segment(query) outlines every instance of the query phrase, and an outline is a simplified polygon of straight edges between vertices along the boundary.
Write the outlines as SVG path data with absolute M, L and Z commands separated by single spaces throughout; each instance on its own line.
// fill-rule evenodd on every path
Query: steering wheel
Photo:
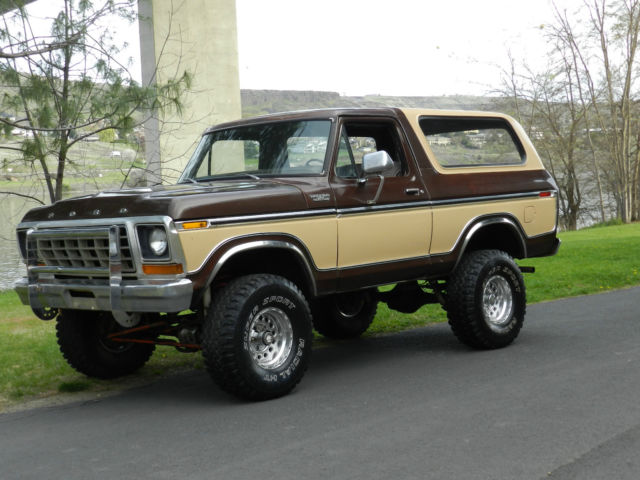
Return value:
M 309 159 L 305 164 L 305 166 L 310 166 L 314 164 L 318 164 L 322 166 L 324 165 L 324 161 L 319 159 Z

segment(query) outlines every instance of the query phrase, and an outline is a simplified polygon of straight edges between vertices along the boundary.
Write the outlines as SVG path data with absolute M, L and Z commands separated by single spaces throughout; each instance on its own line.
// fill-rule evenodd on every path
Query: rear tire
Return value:
M 346 339 L 358 337 L 368 329 L 376 314 L 378 302 L 374 291 L 358 291 L 333 295 L 316 300 L 313 307 L 313 325 L 318 332 L 326 337 L 334 339 Z
M 507 346 L 517 337 L 523 325 L 526 309 L 526 296 L 524 282 L 520 270 L 511 257 L 503 251 L 495 250 L 477 250 L 465 255 L 449 279 L 447 290 L 447 313 L 450 325 L 457 338 L 463 343 L 471 347 L 481 349 L 495 349 Z
M 90 377 L 109 379 L 126 375 L 134 372 L 143 366 L 151 356 L 155 348 L 155 344 L 139 344 L 115 342 L 108 339 L 109 334 L 123 330 L 110 313 L 103 311 L 96 312 L 90 311 L 63 309 L 57 319 L 56 330 L 59 347 L 66 361 L 77 371 Z
M 264 400 L 279 397 L 288 393 L 300 382 L 309 364 L 312 344 L 311 317 L 309 307 L 301 291 L 291 282 L 283 277 L 267 274 L 255 274 L 236 278 L 215 295 L 203 329 L 203 354 L 209 374 L 220 388 L 240 398 L 252 400 Z

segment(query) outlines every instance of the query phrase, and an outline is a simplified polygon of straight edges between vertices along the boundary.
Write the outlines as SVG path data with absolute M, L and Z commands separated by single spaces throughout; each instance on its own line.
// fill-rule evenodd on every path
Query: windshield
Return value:
M 255 125 L 233 128 L 212 132 L 204 135 L 188 164 L 179 182 L 213 180 L 218 178 L 241 177 L 259 178 L 267 176 L 314 175 L 323 173 L 331 122 L 327 120 L 315 120 L 313 121 L 296 121 Z

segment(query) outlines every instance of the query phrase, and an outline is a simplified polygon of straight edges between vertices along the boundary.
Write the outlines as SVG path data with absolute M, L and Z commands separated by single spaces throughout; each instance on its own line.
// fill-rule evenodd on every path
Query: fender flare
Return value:
M 500 214 L 486 217 L 480 217 L 473 220 L 459 243 L 460 243 L 460 252 L 453 268 L 455 269 L 459 263 L 474 235 L 483 228 L 493 225 L 501 225 L 509 227 L 514 233 L 520 246 L 521 258 L 527 258 L 527 247 L 525 239 L 526 235 L 519 223 L 511 214 Z
M 280 233 L 262 233 L 235 237 L 227 240 L 212 250 L 201 269 L 206 271 L 208 266 L 212 269 L 207 274 L 203 286 L 203 291 L 211 286 L 217 276 L 225 265 L 239 254 L 261 249 L 277 249 L 291 252 L 297 260 L 312 294 L 317 295 L 317 284 L 314 272 L 319 271 L 311 255 L 301 240 L 292 235 Z

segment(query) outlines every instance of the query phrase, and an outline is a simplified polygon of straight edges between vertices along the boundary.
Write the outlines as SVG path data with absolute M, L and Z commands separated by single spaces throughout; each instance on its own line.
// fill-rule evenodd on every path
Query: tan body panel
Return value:
M 210 254 L 216 250 L 224 243 L 235 238 L 259 233 L 264 235 L 284 233 L 297 238 L 304 244 L 311 254 L 316 267 L 321 270 L 335 268 L 337 255 L 337 225 L 336 216 L 320 217 L 282 221 L 258 222 L 217 226 L 211 228 L 179 231 L 179 236 L 187 263 L 186 272 L 193 272 L 198 270 L 203 266 Z
M 282 234 L 296 238 L 305 246 L 318 270 L 353 267 L 447 253 L 453 250 L 467 227 L 480 218 L 489 215 L 515 218 L 529 238 L 555 231 L 556 197 L 535 198 L 494 201 L 431 207 L 420 207 L 407 209 L 305 218 L 282 221 L 256 222 L 218 226 L 202 229 L 178 231 L 187 263 L 186 270 L 191 273 L 200 269 L 210 255 L 228 241 L 243 237 L 249 242 L 254 234 L 266 235 Z M 433 242 L 430 246 L 432 226 L 433 224 Z
M 429 251 L 431 224 L 431 208 L 413 208 L 404 210 L 341 216 L 338 220 L 338 236 L 339 240 L 338 259 L 338 267 L 348 267 L 423 256 Z
M 457 242 L 467 226 L 477 218 L 492 214 L 496 215 L 507 214 L 517 219 L 521 227 L 528 237 L 533 237 L 555 231 L 556 203 L 556 198 L 546 197 L 516 200 L 507 200 L 484 203 L 478 203 L 437 207 L 433 209 L 433 222 L 434 234 L 430 254 L 436 254 L 447 253 L 453 250 Z

